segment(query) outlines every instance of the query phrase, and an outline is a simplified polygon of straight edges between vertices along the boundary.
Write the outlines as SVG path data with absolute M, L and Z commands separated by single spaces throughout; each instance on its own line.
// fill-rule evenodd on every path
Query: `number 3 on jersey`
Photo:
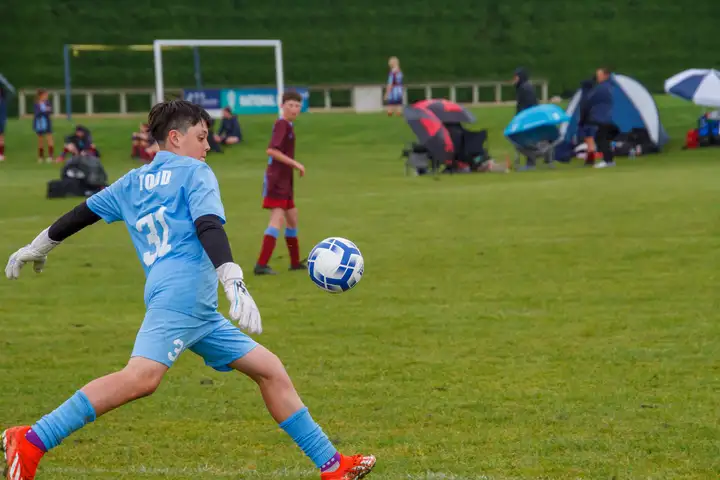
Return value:
M 143 232 L 144 228 L 147 227 L 147 240 L 152 249 L 143 253 L 143 261 L 148 267 L 153 265 L 158 258 L 161 258 L 170 252 L 173 246 L 169 244 L 169 228 L 165 219 L 166 206 L 163 206 L 153 213 L 148 214 L 139 219 L 136 224 L 136 228 L 139 232 Z M 162 237 L 159 235 L 157 224 L 160 226 Z

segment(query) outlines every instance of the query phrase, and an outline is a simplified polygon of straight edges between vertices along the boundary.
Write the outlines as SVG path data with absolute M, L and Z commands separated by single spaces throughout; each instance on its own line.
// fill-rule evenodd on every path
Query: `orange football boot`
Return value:
M 2 434 L 2 443 L 1 447 L 4 454 L 5 463 L 4 476 L 5 480 L 34 480 L 39 462 L 45 453 L 26 439 L 25 436 L 31 427 L 27 426 L 8 428 Z
M 362 455 L 348 456 L 341 455 L 340 466 L 335 471 L 329 472 L 325 472 L 321 474 L 321 480 L 353 480 L 363 478 L 371 472 L 376 463 L 376 459 L 373 455 L 366 456 Z

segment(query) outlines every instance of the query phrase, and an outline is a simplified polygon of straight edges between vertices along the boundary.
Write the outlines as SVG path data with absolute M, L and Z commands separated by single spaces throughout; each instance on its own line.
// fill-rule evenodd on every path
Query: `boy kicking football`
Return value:
M 223 372 L 236 370 L 248 376 L 257 383 L 271 416 L 315 464 L 323 480 L 350 480 L 365 477 L 376 463 L 373 456 L 342 456 L 335 448 L 304 406 L 280 360 L 227 320 L 217 310 L 217 288 L 220 281 L 230 304 L 230 316 L 242 329 L 258 334 L 262 332 L 261 315 L 243 280 L 243 270 L 234 261 L 224 228 L 225 216 L 216 177 L 204 160 L 209 149 L 207 124 L 211 119 L 202 108 L 186 101 L 171 101 L 156 105 L 149 114 L 150 132 L 162 148 L 151 163 L 128 173 L 110 186 L 77 206 L 39 234 L 31 243 L 11 255 L 6 268 L 6 277 L 17 280 L 24 265 L 32 262 L 35 272 L 41 272 L 49 252 L 70 236 L 102 219 L 108 223 L 124 221 L 146 274 L 145 301 L 147 310 L 127 366 L 121 370 L 90 382 L 59 407 L 30 426 L 9 428 L 2 433 L 2 448 L 5 459 L 5 479 L 10 480 L 34 480 L 39 462 L 45 453 L 56 447 L 71 434 L 111 410 L 153 393 L 182 352 L 189 350 L 202 357 L 208 366 Z
M 285 238 L 290 256 L 290 270 L 307 270 L 306 264 L 300 260 L 297 231 L 298 221 L 298 211 L 294 202 L 293 180 L 295 168 L 304 177 L 305 167 L 295 160 L 295 138 L 293 122 L 299 114 L 302 106 L 302 96 L 296 92 L 286 92 L 282 98 L 282 117 L 275 122 L 270 143 L 266 152 L 269 157 L 263 187 L 263 208 L 270 210 L 270 222 L 264 234 L 261 251 L 254 270 L 255 275 L 271 275 L 276 274 L 268 264 L 274 250 L 281 228 L 285 225 Z

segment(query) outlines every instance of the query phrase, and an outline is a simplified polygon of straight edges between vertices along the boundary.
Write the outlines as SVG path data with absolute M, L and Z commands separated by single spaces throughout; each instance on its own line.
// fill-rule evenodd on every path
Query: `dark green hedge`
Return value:
M 591 0 L 456 0 L 448 2 L 424 0 L 294 0 L 215 0 L 206 4 L 190 0 L 131 2 L 122 1 L 0 0 L 0 70 L 19 87 L 63 85 L 62 50 L 63 43 L 150 44 L 155 38 L 280 38 L 284 44 L 287 83 L 296 84 L 384 82 L 388 55 L 399 55 L 408 82 L 459 79 L 508 79 L 516 65 L 529 66 L 534 76 L 549 78 L 552 92 L 571 90 L 599 64 L 608 64 L 645 82 L 651 90 L 661 90 L 663 80 L 677 71 L 692 67 L 711 67 L 720 65 L 720 50 L 716 46 L 715 33 L 720 12 L 717 1 L 626 0 L 614 2 Z M 151 53 L 92 53 L 73 58 L 73 85 L 79 87 L 150 87 L 154 84 Z M 202 53 L 203 75 L 206 85 L 264 84 L 273 82 L 273 59 L 268 52 L 239 49 L 203 49 Z M 194 84 L 191 51 L 166 53 L 166 85 L 189 86 Z

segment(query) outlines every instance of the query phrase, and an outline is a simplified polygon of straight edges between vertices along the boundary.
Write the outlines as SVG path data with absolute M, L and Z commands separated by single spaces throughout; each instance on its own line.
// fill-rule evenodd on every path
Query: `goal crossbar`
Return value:
M 162 57 L 162 49 L 165 47 L 258 47 L 273 48 L 275 57 L 276 80 L 277 90 L 277 104 L 279 112 L 281 108 L 281 99 L 284 92 L 284 77 L 282 53 L 282 42 L 277 40 L 179 40 L 155 40 L 153 43 L 153 49 L 155 66 L 156 98 L 156 102 L 162 102 L 164 98 L 164 87 Z
M 72 120 L 72 89 L 71 58 L 78 56 L 83 52 L 111 52 L 115 51 L 136 52 L 153 52 L 153 44 L 63 44 L 63 51 L 64 74 L 65 94 L 65 102 L 66 114 L 68 121 Z M 201 87 L 200 61 L 197 49 L 193 49 L 195 65 L 195 75 L 199 90 Z M 165 49 L 180 49 L 184 47 L 173 47 L 169 46 Z

